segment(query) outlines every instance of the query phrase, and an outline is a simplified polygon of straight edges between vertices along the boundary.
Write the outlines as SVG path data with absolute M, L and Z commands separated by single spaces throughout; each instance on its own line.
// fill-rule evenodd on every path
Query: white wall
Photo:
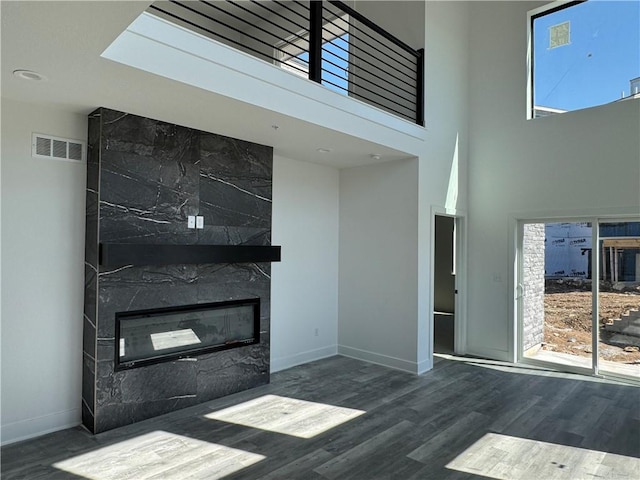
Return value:
M 414 110 L 415 104 L 412 100 L 412 93 L 417 81 L 416 70 L 410 66 L 417 61 L 399 47 L 389 42 L 382 48 L 378 42 L 381 38 L 359 22 L 351 19 L 354 25 L 350 41 L 350 74 L 354 75 L 353 83 L 350 87 L 350 94 L 364 101 L 368 101 L 375 105 L 408 115 L 411 120 L 415 120 Z M 353 1 L 353 8 L 370 20 L 416 50 L 423 48 L 425 43 L 425 3 L 414 1 L 405 2 L 379 0 L 375 1 Z
M 2 370 L 1 374 L 2 418 L 2 443 L 77 424 L 80 420 L 84 259 L 85 163 L 37 159 L 31 157 L 31 133 L 35 132 L 75 139 L 87 139 L 87 117 L 49 108 L 2 99 L 2 272 Z
M 84 254 L 85 164 L 30 158 L 31 132 L 86 140 L 86 115 L 2 99 L 2 284 L 2 442 L 7 443 L 80 423 L 82 320 Z M 337 346 L 338 217 L 338 170 L 331 168 L 275 156 L 274 161 L 273 243 L 283 247 L 282 262 L 272 265 L 272 371 L 335 354 Z
M 417 154 L 425 132 L 413 123 L 365 104 L 335 93 L 329 89 L 229 47 L 193 33 L 151 15 L 145 14 L 136 19 L 105 51 L 102 57 L 154 74 L 252 105 L 305 122 L 369 141 L 413 155 Z M 236 112 L 230 111 L 225 114 L 224 120 L 250 130 L 245 118 L 239 119 Z M 362 153 L 368 155 L 370 151 Z
M 437 1 L 427 1 L 426 5 L 425 76 L 425 121 L 427 133 L 421 164 L 421 187 L 430 203 L 451 209 L 466 210 L 467 172 L 467 150 L 469 85 L 470 81 L 468 68 L 469 56 L 469 7 L 467 2 Z
M 342 354 L 410 371 L 416 372 L 417 269 L 418 161 L 412 159 L 369 166 L 340 170 L 340 222 L 338 351 Z
M 432 367 L 432 328 L 433 320 L 430 314 L 433 309 L 431 302 L 432 280 L 433 216 L 434 212 L 465 216 L 467 208 L 468 108 L 469 92 L 468 62 L 469 58 L 469 6 L 467 2 L 438 1 L 427 1 L 425 7 L 425 120 L 427 134 L 419 166 L 419 250 L 418 257 L 419 267 L 418 286 L 419 296 L 417 337 L 418 347 L 418 362 L 421 372 Z M 457 277 L 461 305 L 456 312 L 459 319 L 464 317 L 466 309 L 464 302 L 467 292 L 464 284 L 466 263 L 459 261 Z M 464 260 L 463 252 L 459 251 L 458 260 Z M 464 235 L 464 229 L 457 229 L 458 234 Z
M 338 296 L 338 169 L 289 159 L 275 155 L 273 179 L 272 244 L 282 246 L 282 262 L 272 264 L 271 303 L 271 371 L 276 371 L 337 353 Z
M 399 119 L 386 126 L 389 116 L 357 104 L 355 114 L 338 113 L 327 95 L 346 99 L 306 83 L 304 105 L 291 102 L 291 91 L 264 96 L 265 89 L 245 88 L 237 82 L 224 82 L 225 94 L 233 96 L 241 89 L 244 100 L 261 105 L 264 98 L 265 106 L 421 157 L 416 159 L 339 171 L 276 156 L 274 163 L 273 243 L 283 245 L 283 261 L 272 266 L 272 370 L 276 370 L 333 353 L 337 343 L 342 353 L 415 372 L 422 372 L 431 365 L 430 334 L 431 211 L 434 206 L 456 212 L 466 209 L 466 185 L 469 19 L 469 5 L 465 2 L 427 2 L 425 6 L 426 91 L 426 132 Z M 86 138 L 86 116 L 2 100 L 2 196 L 2 284 L 2 361 L 3 441 L 79 423 L 84 219 L 84 166 L 31 159 L 29 151 L 31 131 L 76 138 Z M 41 352 L 42 363 L 30 363 L 27 359 L 29 345 Z M 243 79 L 255 87 L 258 83 L 254 77 Z M 315 105 L 326 100 L 331 108 Z M 33 331 L 42 334 L 28 338 Z
M 513 279 L 514 259 L 512 218 L 558 215 L 571 216 L 592 215 L 603 212 L 640 212 L 640 144 L 637 139 L 640 128 L 640 101 L 632 100 L 534 120 L 526 120 L 526 98 L 527 12 L 542 2 L 471 2 L 469 82 L 471 86 L 470 113 L 469 206 L 469 303 L 468 346 L 469 352 L 501 359 L 513 359 Z
M 408 1 L 399 2 L 394 0 L 356 1 L 346 3 L 373 22 L 389 32 L 405 43 L 417 49 L 421 48 L 424 44 L 425 34 L 425 25 L 422 19 L 425 11 L 425 6 L 424 2 Z M 363 30 L 367 31 L 366 26 Z
M 469 5 L 465 2 L 425 2 L 423 22 L 415 15 L 423 9 L 413 5 L 406 6 L 412 13 L 403 39 L 412 43 L 425 40 L 425 139 L 420 148 L 419 160 L 389 163 L 379 167 L 363 167 L 340 171 L 340 270 L 339 352 L 360 358 L 419 373 L 429 369 L 432 363 L 431 340 L 432 336 L 431 293 L 432 213 L 434 209 L 451 214 L 464 215 L 467 207 L 467 161 L 469 84 L 468 79 Z M 381 17 L 384 11 L 390 16 L 381 24 L 398 29 L 389 12 L 390 2 L 366 2 L 358 6 L 368 15 Z

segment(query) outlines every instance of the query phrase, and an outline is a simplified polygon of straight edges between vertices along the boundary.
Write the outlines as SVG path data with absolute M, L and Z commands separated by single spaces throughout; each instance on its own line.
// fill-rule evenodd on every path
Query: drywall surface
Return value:
M 418 161 L 410 159 L 371 166 L 340 170 L 340 213 L 339 304 L 338 351 L 343 354 L 413 372 L 417 371 L 416 357 L 417 281 L 417 202 L 418 188 L 417 177 Z
M 351 18 L 352 25 L 350 35 L 350 52 L 352 64 L 349 73 L 354 82 L 349 86 L 350 95 L 389 111 L 405 115 L 410 119 L 415 120 L 417 116 L 414 100 L 418 81 L 417 68 L 419 61 L 415 56 L 392 43 L 386 41 L 363 24 Z M 425 3 L 412 1 L 408 2 L 386 1 L 354 2 L 353 8 L 375 24 L 387 31 L 414 50 L 421 50 L 424 46 L 425 24 L 423 20 L 425 13 Z
M 81 162 L 31 158 L 31 136 L 33 132 L 86 141 L 87 121 L 85 116 L 39 106 L 2 99 L 2 285 L 2 443 L 9 442 L 80 423 L 84 262 L 84 225 L 86 164 Z
M 576 217 L 601 213 L 640 213 L 640 100 L 631 100 L 533 120 L 526 120 L 527 50 L 527 11 L 541 5 L 541 2 L 471 2 L 469 81 L 471 85 L 470 107 L 468 307 L 470 314 L 468 325 L 468 352 L 495 358 L 514 359 L 513 309 L 514 278 L 513 218 L 533 218 L 537 216 Z
M 272 244 L 282 246 L 281 261 L 272 264 L 271 323 L 271 370 L 276 371 L 299 364 L 336 354 L 338 316 L 338 169 L 294 160 L 274 155 L 273 179 Z
M 379 1 L 366 1 L 362 2 L 356 1 L 346 3 L 377 25 L 391 33 L 403 42 L 414 48 L 420 48 L 424 45 L 425 35 L 425 25 L 422 20 L 425 12 L 425 2 L 413 1 L 377 0 Z
M 212 92 L 292 117 L 305 122 L 335 130 L 415 155 L 424 136 L 424 130 L 415 124 L 339 94 L 268 63 L 148 14 L 143 14 L 130 25 L 102 55 L 105 58 Z
M 418 373 L 430 368 L 431 217 L 433 206 L 455 213 L 467 209 L 467 143 L 469 91 L 469 4 L 465 2 L 429 2 L 401 7 L 424 12 L 424 17 L 411 19 L 406 34 L 421 34 L 417 24 L 424 22 L 426 130 L 312 84 L 222 46 L 215 52 L 208 51 L 211 75 L 178 79 L 184 83 L 213 82 L 218 93 L 288 115 L 292 122 L 306 122 L 350 134 L 354 145 L 362 145 L 361 138 L 420 158 L 339 171 L 280 157 L 274 161 L 273 244 L 283 245 L 282 262 L 272 266 L 272 368 L 276 370 L 333 353 L 336 343 L 342 353 Z M 3 125 L 2 279 L 3 363 L 3 441 L 11 426 L 14 439 L 79 422 L 84 206 L 84 167 L 78 176 L 72 165 L 52 167 L 29 158 L 30 131 L 86 138 L 85 116 L 32 106 L 3 102 L 3 119 L 12 118 L 12 126 Z M 14 373 L 13 362 L 5 363 L 12 352 L 21 355 L 29 340 L 36 350 L 44 345 L 39 355 L 56 368 L 52 373 L 20 361 Z M 136 105 L 138 113 L 165 112 L 157 118 L 180 123 L 178 115 L 157 104 L 152 107 L 143 99 L 126 99 Z M 142 49 L 118 53 L 140 62 L 139 68 L 182 68 L 163 57 L 163 66 L 145 64 L 150 58 Z M 59 330 L 29 337 L 33 330 L 20 322 L 34 322 L 44 327 L 49 319 Z M 392 2 L 383 3 L 394 8 L 383 25 L 394 29 L 406 20 Z M 52 401 L 46 411 L 32 403 L 34 391 Z M 383 5 L 367 5 L 370 15 L 386 15 Z M 51 243 L 61 243 L 62 231 L 66 242 L 57 249 L 55 258 L 48 255 Z M 247 125 L 246 118 L 225 118 L 227 123 Z M 39 228 L 29 224 L 30 219 L 42 216 Z M 53 262 L 35 275 L 33 266 Z M 26 315 L 15 315 L 24 302 Z M 17 281 L 8 288 L 7 280 L 16 275 Z M 51 361 L 62 356 L 66 364 Z M 361 151 L 364 158 L 375 151 Z M 274 134 L 267 121 L 264 128 Z M 41 186 L 50 190 L 44 197 Z
M 463 216 L 467 208 L 467 162 L 468 120 L 468 51 L 469 7 L 467 2 L 429 1 L 425 4 L 425 121 L 427 133 L 420 158 L 419 171 L 419 203 L 418 226 L 419 230 L 418 277 L 418 290 L 419 294 L 417 340 L 418 344 L 418 362 L 421 372 L 429 369 L 432 362 L 432 324 L 430 296 L 433 289 L 431 280 L 433 269 L 431 257 L 432 253 L 432 217 L 434 210 L 453 215 Z M 464 252 L 459 252 L 461 261 L 458 266 L 458 281 L 460 309 L 456 312 L 457 318 L 463 320 L 465 315 L 464 301 L 466 294 L 464 283 L 466 263 L 462 261 Z
M 463 215 L 467 207 L 468 72 L 468 49 L 469 7 L 467 2 L 412 2 L 396 6 L 403 14 L 385 16 L 394 2 L 364 2 L 358 4 L 359 10 L 393 31 L 398 31 L 397 19 L 406 20 L 406 28 L 401 39 L 413 45 L 423 42 L 425 50 L 425 140 L 419 147 L 419 159 L 387 164 L 382 170 L 365 168 L 341 171 L 340 200 L 340 301 L 339 352 L 417 372 L 427 371 L 432 365 L 432 306 L 430 300 L 432 288 L 432 212 L 435 208 L 449 214 Z M 389 324 L 373 320 L 383 312 L 389 312 L 395 303 L 400 304 L 399 328 L 388 331 Z M 409 165 L 416 165 L 415 177 L 399 180 L 401 171 Z M 405 232 L 393 238 L 400 244 L 388 244 L 385 236 L 397 234 L 405 228 Z M 397 202 L 406 202 L 399 216 L 393 209 Z M 413 222 L 400 225 L 394 233 L 395 224 L 411 217 Z M 411 306 L 409 299 L 414 293 L 417 304 Z M 386 303 L 387 295 L 391 298 L 397 293 L 398 297 Z M 410 311 L 416 314 L 410 321 Z M 401 340 L 390 341 L 397 335 Z M 408 270 L 401 272 L 406 264 Z
M 421 163 L 421 192 L 430 203 L 452 210 L 465 210 L 467 203 L 467 157 L 469 78 L 468 66 L 469 58 L 469 7 L 467 2 L 435 1 L 427 1 L 426 5 L 425 20 L 426 25 L 425 56 L 425 121 L 427 132 Z

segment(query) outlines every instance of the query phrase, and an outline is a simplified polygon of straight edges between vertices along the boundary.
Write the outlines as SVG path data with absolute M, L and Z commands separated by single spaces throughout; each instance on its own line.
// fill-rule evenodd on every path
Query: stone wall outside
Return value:
M 545 283 L 545 224 L 524 224 L 523 251 L 523 283 L 524 287 L 523 316 L 523 348 L 525 352 L 531 348 L 543 343 L 544 327 L 544 305 Z

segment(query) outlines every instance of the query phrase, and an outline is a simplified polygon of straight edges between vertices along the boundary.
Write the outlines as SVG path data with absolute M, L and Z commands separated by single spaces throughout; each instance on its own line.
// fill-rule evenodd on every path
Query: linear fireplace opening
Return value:
M 260 343 L 260 302 L 259 298 L 248 299 L 143 310 L 116 313 L 116 350 L 115 369 L 119 370 L 139 367 L 156 363 Z

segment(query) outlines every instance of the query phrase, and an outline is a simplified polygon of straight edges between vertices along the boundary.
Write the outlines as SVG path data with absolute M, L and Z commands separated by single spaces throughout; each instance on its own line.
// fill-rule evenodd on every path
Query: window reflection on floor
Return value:
M 448 469 L 469 473 L 497 480 L 542 479 L 550 478 L 561 479 L 605 478 L 612 479 L 635 479 L 640 471 L 640 459 L 604 452 L 492 433 L 487 433 L 481 438 L 447 465 Z
M 310 438 L 353 419 L 365 413 L 365 411 L 272 395 L 267 395 L 206 415 L 206 418 L 242 425 L 249 427 L 305 438 Z
M 180 480 L 185 478 L 185 472 L 198 473 L 198 478 L 219 479 L 252 465 L 266 458 L 262 455 L 163 431 L 155 431 L 55 463 L 54 467 L 89 480 L 118 480 L 126 478 L 135 479 L 144 473 L 144 478 L 161 478 L 167 480 Z

